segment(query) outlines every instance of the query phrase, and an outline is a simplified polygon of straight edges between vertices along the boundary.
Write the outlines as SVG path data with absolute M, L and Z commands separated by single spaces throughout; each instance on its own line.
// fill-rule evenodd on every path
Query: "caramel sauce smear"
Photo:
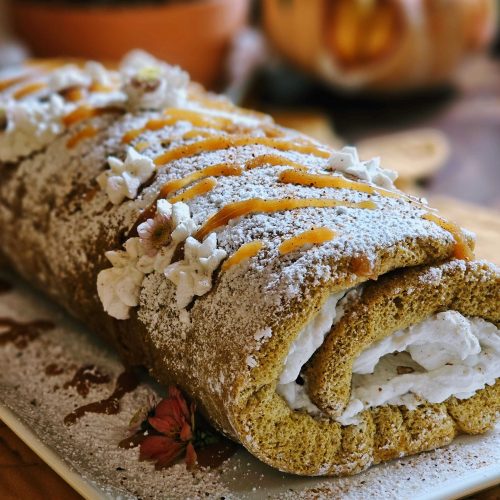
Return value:
M 425 210 L 429 210 L 427 206 L 410 196 L 403 193 L 369 185 L 363 182 L 353 181 L 340 176 L 336 176 L 320 174 L 316 174 L 297 172 L 293 170 L 285 170 L 279 176 L 279 180 L 284 183 L 293 184 L 322 188 L 332 188 L 352 190 L 369 194 L 376 194 L 383 197 L 404 200 L 412 204 Z
M 88 90 L 93 93 L 108 93 L 112 92 L 118 89 L 110 85 L 105 85 L 98 83 L 92 83 L 89 88 Z
M 47 73 L 65 64 L 59 60 L 52 60 L 42 61 L 36 60 L 34 61 L 28 61 L 25 65 L 26 71 L 23 73 L 17 76 L 0 80 L 0 92 L 1 92 L 11 87 L 21 83 L 30 78 L 37 75 Z
M 94 364 L 86 364 L 77 370 L 72 379 L 63 384 L 63 388 L 67 389 L 73 386 L 81 396 L 85 398 L 89 393 L 91 386 L 95 384 L 102 384 L 109 383 L 111 379 L 109 375 L 101 372 Z
M 221 163 L 206 167 L 185 176 L 179 179 L 175 179 L 167 182 L 161 189 L 158 199 L 167 198 L 173 193 L 187 186 L 193 182 L 208 177 L 240 176 L 244 170 L 236 163 Z M 273 165 L 277 166 L 286 165 L 301 170 L 307 169 L 307 167 L 290 160 L 282 156 L 269 154 L 258 156 L 248 161 L 245 165 L 245 170 L 251 170 L 264 165 Z
M 213 231 L 225 225 L 231 220 L 243 216 L 256 213 L 267 213 L 311 207 L 321 208 L 342 206 L 346 207 L 364 209 L 376 209 L 376 204 L 370 201 L 356 203 L 333 199 L 277 199 L 273 200 L 257 198 L 231 203 L 225 206 L 211 217 L 194 235 L 200 242 Z
M 0 342 L 0 346 L 12 343 L 19 349 L 25 349 L 29 343 L 39 337 L 41 332 L 53 329 L 55 326 L 51 321 L 43 320 L 39 320 L 23 323 L 17 321 L 9 318 L 0 318 Z
M 298 234 L 284 241 L 281 244 L 278 249 L 281 255 L 285 255 L 301 248 L 306 245 L 318 245 L 333 240 L 336 234 L 334 231 L 326 227 L 318 227 Z
M 182 139 L 184 140 L 188 140 L 202 138 L 207 138 L 213 135 L 210 131 L 195 129 L 191 130 L 190 130 L 183 134 Z
M 227 271 L 227 270 L 245 260 L 247 260 L 255 256 L 262 248 L 264 244 L 261 240 L 258 240 L 250 242 L 244 244 L 222 264 L 221 271 Z
M 151 144 L 147 141 L 141 141 L 137 143 L 134 146 L 137 151 L 141 152 L 148 148 L 150 145 Z
M 120 401 L 124 395 L 136 389 L 140 382 L 134 372 L 128 370 L 121 373 L 117 380 L 115 388 L 111 395 L 108 398 L 79 407 L 65 417 L 63 422 L 67 425 L 75 424 L 78 419 L 82 417 L 87 413 L 94 413 L 110 415 L 119 413 L 120 409 Z

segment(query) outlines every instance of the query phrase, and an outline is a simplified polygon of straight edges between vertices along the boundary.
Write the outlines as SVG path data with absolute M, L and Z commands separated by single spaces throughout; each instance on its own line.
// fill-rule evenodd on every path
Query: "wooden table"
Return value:
M 51 500 L 74 500 L 82 498 L 71 487 L 50 468 L 2 422 L 0 420 L 0 499 L 5 500 L 46 500 L 49 496 Z

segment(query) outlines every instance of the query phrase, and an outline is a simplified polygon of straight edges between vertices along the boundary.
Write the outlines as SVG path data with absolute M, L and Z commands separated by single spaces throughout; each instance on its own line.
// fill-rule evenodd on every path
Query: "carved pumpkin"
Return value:
M 495 31 L 496 17 L 496 0 L 264 0 L 264 18 L 267 34 L 277 50 L 295 64 L 335 84 L 350 88 L 366 88 L 384 90 L 397 90 L 434 85 L 445 81 L 466 53 L 483 47 L 490 41 Z

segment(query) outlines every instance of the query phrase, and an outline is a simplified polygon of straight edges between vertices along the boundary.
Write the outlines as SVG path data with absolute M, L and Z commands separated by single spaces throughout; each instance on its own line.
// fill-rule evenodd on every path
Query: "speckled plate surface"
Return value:
M 50 466 L 86 498 L 288 498 L 326 498 L 339 497 L 352 499 L 381 498 L 443 499 L 463 496 L 500 482 L 500 426 L 484 436 L 463 436 L 446 448 L 376 466 L 361 474 L 348 478 L 302 478 L 283 474 L 266 466 L 241 449 L 218 469 L 189 472 L 182 463 L 161 471 L 155 471 L 152 464 L 138 461 L 138 449 L 120 449 L 117 444 L 127 435 L 127 426 L 131 416 L 159 389 L 150 380 L 144 379 L 139 387 L 122 399 L 119 413 L 115 415 L 87 414 L 70 427 L 63 423 L 64 416 L 77 407 L 110 396 L 117 376 L 123 369 L 116 356 L 83 328 L 15 276 L 5 273 L 0 276 L 14 286 L 0 295 L 0 317 L 24 323 L 35 320 L 50 320 L 55 325 L 18 341 L 0 342 L 0 418 Z M 64 387 L 79 367 L 89 363 L 98 366 L 100 371 L 109 375 L 109 382 L 92 386 L 85 399 L 70 386 Z M 46 370 L 49 365 L 57 365 L 57 370 Z

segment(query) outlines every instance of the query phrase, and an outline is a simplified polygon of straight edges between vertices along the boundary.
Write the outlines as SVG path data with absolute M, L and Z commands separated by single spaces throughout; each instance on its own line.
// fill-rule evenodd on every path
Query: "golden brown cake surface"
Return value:
M 375 164 L 376 176 L 367 180 L 356 177 L 356 168 L 369 168 L 348 150 L 340 154 L 304 136 L 275 125 L 269 117 L 239 109 L 193 85 L 184 85 L 182 73 L 170 73 L 156 87 L 155 72 L 141 70 L 132 77 L 109 73 L 105 88 L 96 86 L 95 70 L 86 69 L 88 81 L 62 89 L 56 89 L 75 76 L 41 71 L 0 81 L 8 116 L 4 132 L 0 133 L 0 223 L 3 225 L 1 248 L 14 268 L 113 343 L 128 362 L 147 366 L 162 383 L 176 383 L 200 404 L 199 405 L 217 428 L 236 439 L 262 460 L 283 470 L 301 474 L 353 474 L 372 463 L 448 443 L 459 432 L 483 432 L 498 410 L 498 383 L 479 392 L 473 399 L 419 407 L 416 411 L 384 406 L 363 416 L 363 423 L 345 427 L 290 409 L 276 393 L 276 381 L 291 343 L 329 295 L 369 281 L 359 309 L 345 316 L 309 365 L 310 380 L 319 380 L 312 396 L 325 410 L 335 397 L 344 403 L 349 386 L 349 368 L 342 370 L 343 386 L 331 387 L 334 381 L 321 379 L 333 372 L 332 360 L 348 363 L 363 345 L 448 306 L 498 324 L 498 271 L 484 264 L 465 264 L 463 260 L 435 267 L 442 274 L 437 286 L 422 282 L 418 298 L 408 291 L 429 270 L 399 271 L 375 282 L 379 276 L 406 267 L 440 263 L 454 256 L 471 257 L 472 237 L 442 219 L 420 200 L 407 196 L 391 187 L 391 181 Z M 199 261 L 202 252 L 197 246 L 213 237 L 219 265 L 209 273 L 203 290 L 180 305 L 178 269 L 190 269 L 186 257 L 189 240 L 183 240 L 170 256 L 169 269 L 137 271 L 138 259 L 123 255 L 122 244 L 140 237 L 139 224 L 153 219 L 160 212 L 160 200 L 188 205 L 194 241 L 189 248 Z M 137 276 L 137 295 L 119 304 L 120 320 L 105 313 L 97 289 L 98 273 L 117 266 L 108 260 L 127 258 Z M 184 93 L 156 110 L 136 92 L 175 84 Z M 233 265 L 220 265 L 244 246 L 254 244 L 254 250 Z M 404 294 L 404 312 L 398 318 L 388 298 Z M 335 344 L 336 333 L 356 329 L 356 336 L 339 333 L 350 340 L 342 349 Z M 134 183 L 124 184 L 126 165 L 134 165 Z M 47 86 L 24 88 L 36 81 L 47 82 Z M 352 162 L 353 169 L 342 170 L 342 161 Z M 294 238 L 307 234 L 302 246 Z

